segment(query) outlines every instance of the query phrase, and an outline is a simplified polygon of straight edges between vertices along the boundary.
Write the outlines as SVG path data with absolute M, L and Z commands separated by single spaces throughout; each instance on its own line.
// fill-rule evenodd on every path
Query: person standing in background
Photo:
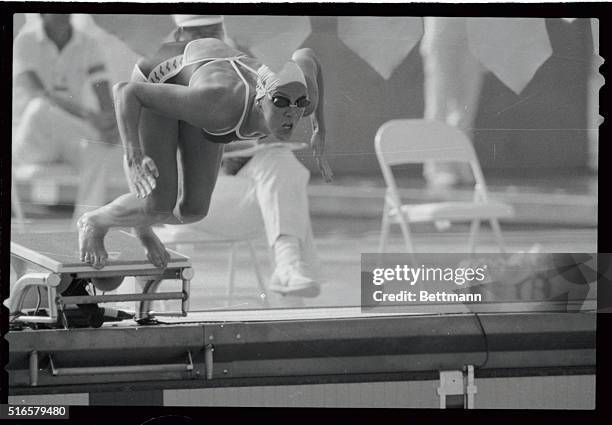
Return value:
M 444 122 L 460 129 L 471 139 L 473 124 L 475 117 L 485 70 L 475 57 L 470 52 L 465 18 L 449 17 L 423 17 L 424 32 L 420 47 L 424 68 L 424 89 L 425 107 L 424 118 Z M 469 167 L 460 163 L 443 163 L 429 162 L 424 166 L 424 176 L 429 185 L 436 187 L 448 187 L 465 183 L 474 183 Z

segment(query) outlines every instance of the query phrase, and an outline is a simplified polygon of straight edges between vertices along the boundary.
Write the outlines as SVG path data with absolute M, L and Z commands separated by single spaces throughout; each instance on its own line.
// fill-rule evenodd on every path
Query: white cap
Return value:
M 306 79 L 302 70 L 294 61 L 290 60 L 284 64 L 283 68 L 278 73 L 274 73 L 270 68 L 265 65 L 260 66 L 257 71 L 258 78 L 256 88 L 256 99 L 262 98 L 265 94 L 274 92 L 277 88 L 290 83 L 296 82 L 301 84 L 305 87 L 307 87 Z
M 222 15 L 178 15 L 174 14 L 176 15 L 172 15 L 176 26 L 181 27 L 192 27 L 205 26 L 217 24 L 222 23 L 224 19 Z
M 286 85 L 293 82 L 297 82 L 305 86 L 307 86 L 304 74 L 301 69 L 294 61 L 290 60 L 284 64 L 283 68 L 277 73 L 277 79 L 276 85 L 277 87 Z

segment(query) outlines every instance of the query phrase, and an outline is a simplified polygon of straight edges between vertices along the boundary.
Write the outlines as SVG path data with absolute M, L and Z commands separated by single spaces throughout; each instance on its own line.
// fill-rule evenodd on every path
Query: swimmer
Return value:
M 206 216 L 219 169 L 224 144 L 235 141 L 260 139 L 270 135 L 282 141 L 289 141 L 300 119 L 310 115 L 312 126 L 311 145 L 315 159 L 326 182 L 331 180 L 332 172 L 325 158 L 325 125 L 323 115 L 323 90 L 321 66 L 313 51 L 307 48 L 297 50 L 279 72 L 275 73 L 265 65 L 217 39 L 207 38 L 183 42 L 164 43 L 154 57 L 138 61 L 132 81 L 117 84 L 114 88 L 115 109 L 124 151 L 124 163 L 130 191 L 104 206 L 81 216 L 78 221 L 80 259 L 99 270 L 106 265 L 108 256 L 104 246 L 104 237 L 111 227 L 133 227 L 145 250 L 148 260 L 157 267 L 165 269 L 170 255 L 150 227 L 155 224 L 186 224 L 201 220 Z

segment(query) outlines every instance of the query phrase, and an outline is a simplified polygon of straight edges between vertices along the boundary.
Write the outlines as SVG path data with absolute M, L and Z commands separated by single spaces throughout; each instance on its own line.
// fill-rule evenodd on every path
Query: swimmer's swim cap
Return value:
M 223 23 L 224 19 L 222 15 L 176 15 L 172 15 L 175 23 L 177 27 L 190 27 L 207 26 L 216 24 Z
M 270 68 L 263 64 L 257 71 L 258 76 L 256 92 L 256 98 L 259 99 L 267 93 L 270 93 L 274 91 L 279 87 L 296 82 L 301 84 L 305 87 L 307 86 L 304 74 L 297 64 L 293 61 L 288 61 L 278 73 L 274 73 Z
M 306 81 L 303 72 L 299 66 L 293 61 L 288 61 L 277 75 L 278 77 L 277 88 L 293 82 L 298 82 L 306 87 Z

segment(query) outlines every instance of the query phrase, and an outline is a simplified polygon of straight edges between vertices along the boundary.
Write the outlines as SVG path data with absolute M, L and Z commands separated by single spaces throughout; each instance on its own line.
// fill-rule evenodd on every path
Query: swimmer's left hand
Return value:
M 325 157 L 325 139 L 324 134 L 320 131 L 316 131 L 312 133 L 311 142 L 311 146 L 313 150 L 313 155 L 320 171 L 326 183 L 331 183 L 333 180 L 333 172 L 327 161 Z

